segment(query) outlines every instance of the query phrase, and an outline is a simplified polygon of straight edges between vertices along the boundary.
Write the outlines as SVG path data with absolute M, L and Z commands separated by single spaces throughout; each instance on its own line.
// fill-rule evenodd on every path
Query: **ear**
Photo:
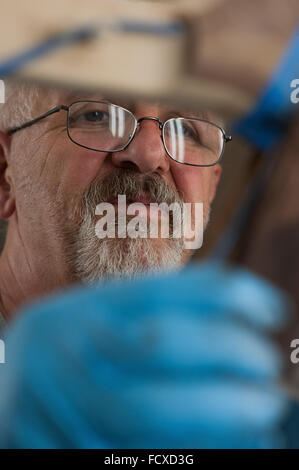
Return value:
M 15 210 L 15 199 L 13 194 L 12 185 L 12 181 L 10 173 L 11 169 L 8 163 L 8 157 L 10 150 L 10 137 L 6 134 L 0 131 L 0 217 L 5 219 L 11 216 Z
M 210 198 L 210 202 L 211 204 L 214 199 L 222 171 L 222 166 L 221 168 L 220 164 L 216 164 L 213 168 L 213 175 L 211 185 Z

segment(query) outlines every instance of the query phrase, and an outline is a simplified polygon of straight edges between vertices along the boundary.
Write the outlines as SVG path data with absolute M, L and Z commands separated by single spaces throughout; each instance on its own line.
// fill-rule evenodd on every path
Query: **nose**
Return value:
M 141 118 L 137 121 L 138 126 L 135 134 L 132 140 L 126 149 L 120 152 L 111 153 L 112 163 L 117 167 L 134 169 L 141 173 L 154 173 L 165 174 L 169 169 L 170 162 L 165 150 L 161 136 L 162 123 L 158 118 L 146 116 Z

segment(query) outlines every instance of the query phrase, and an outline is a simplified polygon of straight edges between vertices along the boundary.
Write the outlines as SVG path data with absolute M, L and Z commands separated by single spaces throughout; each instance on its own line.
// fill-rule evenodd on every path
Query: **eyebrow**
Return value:
M 80 91 L 72 91 L 65 95 L 64 99 L 67 103 L 71 104 L 72 102 L 89 100 L 96 101 L 108 101 L 108 100 L 101 96 L 95 93 L 82 91 L 78 90 Z
M 70 104 L 77 101 L 89 101 L 87 100 L 96 101 L 102 101 L 114 104 L 125 108 L 131 110 L 134 108 L 134 100 L 130 99 L 126 100 L 123 98 L 112 97 L 108 98 L 104 95 L 100 95 L 95 91 L 77 90 L 73 90 L 65 95 L 64 101 L 65 99 L 66 103 L 64 104 Z M 207 110 L 201 109 L 203 110 L 192 108 L 185 108 L 181 107 L 172 109 L 171 105 L 165 105 L 165 103 L 160 103 L 161 111 L 168 115 L 173 115 L 177 117 L 195 118 L 213 122 L 221 126 L 223 123 L 222 119 L 218 116 Z
M 87 91 L 77 90 L 79 91 L 73 91 L 64 96 L 63 100 L 67 106 L 75 102 L 80 101 L 94 101 L 105 102 L 109 103 L 131 110 L 134 105 L 133 101 L 128 101 L 123 98 L 114 96 L 114 97 L 111 96 L 107 98 L 107 95 L 101 95 L 97 92 Z

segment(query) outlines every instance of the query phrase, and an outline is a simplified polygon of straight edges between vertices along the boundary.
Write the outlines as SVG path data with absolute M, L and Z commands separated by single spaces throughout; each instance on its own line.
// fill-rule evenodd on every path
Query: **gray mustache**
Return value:
M 174 202 L 176 202 L 182 205 L 183 201 L 178 192 L 164 181 L 163 178 L 157 175 L 141 175 L 131 170 L 126 169 L 124 170 L 118 170 L 107 176 L 93 181 L 84 196 L 84 201 L 88 206 L 93 205 L 94 207 L 98 204 L 115 198 L 119 195 L 126 195 L 127 199 L 132 200 L 137 199 L 143 195 L 147 196 L 154 202 L 159 204 L 163 202 L 167 203 L 169 205 Z

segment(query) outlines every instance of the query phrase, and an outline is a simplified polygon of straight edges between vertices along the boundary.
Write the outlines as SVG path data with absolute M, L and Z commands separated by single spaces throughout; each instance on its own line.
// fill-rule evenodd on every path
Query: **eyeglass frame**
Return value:
M 136 117 L 131 111 L 123 107 L 106 101 L 88 100 L 79 100 L 74 102 L 69 105 L 59 105 L 51 109 L 38 117 L 26 122 L 23 124 L 7 131 L 7 135 L 11 136 L 18 131 L 31 126 L 43 119 L 62 110 L 68 111 L 67 112 L 66 128 L 69 139 L 75 144 L 86 149 L 98 152 L 107 153 L 114 153 L 122 151 L 126 149 L 132 141 L 136 134 L 137 129 L 140 123 L 144 120 L 153 120 L 159 124 L 159 129 L 161 132 L 161 138 L 165 151 L 170 158 L 177 163 L 190 166 L 201 167 L 210 167 L 216 165 L 221 159 L 224 153 L 226 143 L 232 141 L 232 136 L 226 134 L 224 129 L 220 126 L 208 120 L 191 117 L 182 117 L 170 118 L 163 122 L 158 117 L 145 116 L 138 119 Z M 108 104 L 119 108 L 131 114 L 134 119 L 135 123 L 134 131 L 132 133 L 128 142 L 122 148 L 115 150 L 101 150 L 92 148 L 77 142 L 71 137 L 69 130 L 69 126 L 70 108 L 76 103 L 91 103 Z M 214 163 L 206 165 L 196 164 L 179 161 L 173 158 L 166 147 L 164 136 L 164 129 L 166 124 L 173 119 L 179 119 L 194 120 L 210 124 L 219 129 L 222 134 L 224 144 L 220 155 Z

